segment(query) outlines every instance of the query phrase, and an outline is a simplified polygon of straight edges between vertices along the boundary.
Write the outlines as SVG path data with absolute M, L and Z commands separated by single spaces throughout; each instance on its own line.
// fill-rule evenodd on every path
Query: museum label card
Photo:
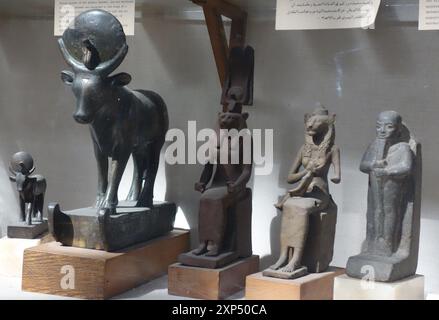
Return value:
M 419 5 L 419 30 L 439 30 L 439 0 L 420 0 Z
M 135 0 L 55 0 L 54 25 L 54 36 L 61 36 L 65 30 L 74 19 L 77 16 L 83 12 L 92 9 L 100 9 L 105 10 L 113 14 L 122 24 L 125 34 L 129 36 L 134 35 L 135 13 Z
M 276 30 L 297 30 L 320 29 L 366 28 L 374 25 L 380 4 L 381 0 L 347 0 L 343 1 L 325 0 L 277 0 L 276 21 Z

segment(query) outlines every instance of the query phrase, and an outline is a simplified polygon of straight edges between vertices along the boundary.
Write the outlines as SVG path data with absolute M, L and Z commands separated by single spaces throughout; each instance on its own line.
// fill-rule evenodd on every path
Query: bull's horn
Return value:
M 74 71 L 75 72 L 85 72 L 89 71 L 84 65 L 71 56 L 66 47 L 62 38 L 61 37 L 58 41 L 59 46 L 65 60 L 71 67 Z
M 9 166 L 9 169 L 10 173 L 16 175 L 17 173 L 17 172 L 13 170 L 11 166 Z
M 17 173 L 13 170 L 11 166 L 9 166 L 9 172 L 10 170 L 9 179 L 14 182 L 16 181 L 16 175 Z
M 128 46 L 125 42 L 124 44 L 119 50 L 115 56 L 112 59 L 100 64 L 100 65 L 96 67 L 95 72 L 100 74 L 101 75 L 106 76 L 112 73 L 121 64 L 125 57 L 128 51 Z
M 36 167 L 34 165 L 29 171 L 28 173 L 29 175 L 33 173 L 35 171 Z

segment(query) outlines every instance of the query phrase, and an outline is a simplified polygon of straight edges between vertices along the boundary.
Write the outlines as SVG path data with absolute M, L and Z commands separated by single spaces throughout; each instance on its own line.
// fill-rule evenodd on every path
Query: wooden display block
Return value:
M 132 247 L 116 252 L 108 252 L 97 250 L 61 246 L 61 243 L 54 242 L 27 249 L 24 254 L 22 289 L 26 291 L 89 299 L 106 299 L 126 291 L 165 274 L 169 265 L 177 261 L 178 255 L 189 250 L 189 231 L 176 229 L 166 235 Z
M 345 270 L 340 268 L 330 267 L 327 271 L 320 273 L 312 273 L 296 279 L 282 279 L 262 276 L 262 272 L 254 274 L 248 276 L 246 280 L 246 287 L 245 298 L 249 300 L 333 300 L 333 286 L 334 278 L 339 275 L 344 274 Z
M 169 266 L 168 279 L 168 294 L 182 296 L 201 299 L 215 300 L 224 299 L 244 289 L 246 276 L 259 271 L 259 256 L 253 256 L 243 259 L 219 269 L 210 269 L 197 267 L 185 266 L 179 263 Z

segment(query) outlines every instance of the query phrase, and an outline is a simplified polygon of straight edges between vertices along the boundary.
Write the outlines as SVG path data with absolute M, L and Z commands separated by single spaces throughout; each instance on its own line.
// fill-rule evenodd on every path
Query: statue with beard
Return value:
M 401 115 L 394 111 L 386 111 L 379 114 L 376 126 L 377 137 L 367 149 L 361 162 L 360 170 L 369 175 L 369 181 L 366 237 L 360 254 L 349 258 L 347 266 L 347 274 L 352 277 L 362 278 L 372 271 L 368 276 L 376 281 L 389 282 L 395 281 L 415 274 L 417 266 L 420 228 L 421 172 L 421 148 L 402 121 Z

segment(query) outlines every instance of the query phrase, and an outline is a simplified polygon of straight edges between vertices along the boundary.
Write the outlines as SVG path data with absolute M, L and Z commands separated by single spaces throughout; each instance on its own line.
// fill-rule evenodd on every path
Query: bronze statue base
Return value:
M 7 234 L 8 238 L 31 239 L 37 238 L 42 235 L 48 231 L 48 223 L 46 219 L 42 222 L 35 222 L 31 225 L 27 225 L 24 221 L 18 224 L 8 226 L 7 230 Z
M 279 270 L 274 270 L 270 269 L 264 270 L 262 274 L 267 277 L 272 277 L 282 279 L 294 279 L 302 277 L 308 274 L 308 270 L 307 267 L 302 267 L 298 269 L 297 269 L 292 272 L 286 272 Z
M 187 266 L 191 266 L 204 268 L 213 269 L 221 268 L 230 264 L 239 258 L 239 254 L 236 252 L 226 252 L 221 254 L 217 256 L 211 257 L 203 255 L 200 256 L 196 255 L 191 252 L 181 254 L 178 259 L 180 263 Z M 241 258 L 247 258 L 246 256 Z
M 98 213 L 96 208 L 83 208 L 66 212 L 62 212 L 58 204 L 54 203 L 50 204 L 48 212 L 50 231 L 56 240 L 66 246 L 109 251 L 114 251 L 129 247 L 139 243 L 147 241 L 166 234 L 172 230 L 176 213 L 176 205 L 172 203 L 164 202 L 160 203 L 155 203 L 153 208 L 128 206 L 122 207 L 117 207 L 115 214 L 110 214 L 110 210 L 103 210 Z

